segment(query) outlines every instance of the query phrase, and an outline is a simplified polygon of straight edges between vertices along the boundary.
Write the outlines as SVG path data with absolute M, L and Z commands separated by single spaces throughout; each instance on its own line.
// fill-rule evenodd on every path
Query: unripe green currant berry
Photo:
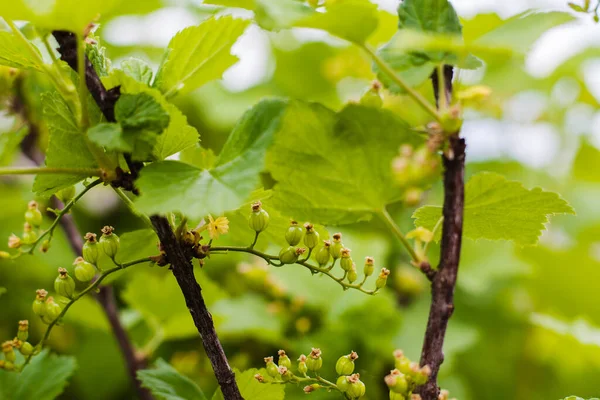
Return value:
M 38 236 L 36 232 L 34 231 L 32 225 L 27 222 L 25 222 L 24 227 L 23 237 L 22 239 L 24 244 L 29 244 L 33 243 L 37 240 Z
M 347 275 L 348 280 L 351 284 L 357 280 L 358 278 L 358 273 L 357 273 L 355 264 L 353 263 L 351 268 Z
M 334 260 L 340 258 L 341 256 L 341 252 L 343 248 L 342 239 L 342 234 L 340 233 L 335 233 L 333 236 L 333 242 L 330 247 L 330 253 Z
M 13 341 L 4 341 L 1 346 L 3 354 L 4 352 L 4 357 L 6 361 L 13 363 L 16 361 L 16 355 L 14 351 Z
M 74 294 L 76 285 L 74 280 L 70 276 L 65 268 L 59 268 L 58 271 L 59 274 L 54 283 L 54 288 L 57 294 L 68 298 L 72 298 Z
M 7 371 L 13 371 L 15 368 L 14 363 L 9 361 L 2 360 L 4 363 L 2 369 L 6 370 Z
M 389 393 L 389 399 L 392 400 L 407 400 L 407 398 L 402 394 L 391 391 Z
M 304 239 L 304 244 L 310 249 L 312 249 L 316 247 L 319 241 L 319 236 L 318 232 L 315 231 L 314 228 L 313 224 L 309 223 L 305 223 L 304 226 L 306 230 L 306 233 Z
M 388 269 L 384 268 L 383 267 L 376 281 L 376 287 L 377 289 L 381 289 L 386 286 L 388 275 L 389 277 L 390 272 Z
M 402 350 L 395 350 L 394 352 L 395 364 L 395 368 L 405 375 L 409 375 L 412 374 L 411 368 L 410 367 L 411 361 L 404 354 Z
M 34 350 L 33 345 L 32 347 L 31 343 L 25 341 L 21 346 L 19 349 L 20 353 L 25 356 L 28 356 L 32 354 Z
M 306 365 L 307 363 L 307 368 L 312 371 L 318 371 L 322 366 L 321 350 L 317 348 L 313 348 L 310 354 L 307 358 Z
M 366 392 L 366 388 L 363 382 L 359 380 L 360 375 L 357 373 L 346 378 L 349 384 L 348 389 L 346 393 L 349 397 L 353 399 L 357 399 L 363 396 Z
M 368 277 L 372 275 L 374 271 L 374 258 L 372 257 L 367 256 L 366 258 L 365 256 L 365 262 L 364 269 L 363 271 L 365 276 Z
M 350 256 L 351 250 L 347 248 L 343 248 L 341 251 L 341 262 L 340 260 L 341 267 L 344 271 L 348 272 L 352 269 L 353 261 L 351 257 Z
M 36 298 L 34 301 L 32 306 L 33 312 L 37 315 L 41 317 L 45 315 L 46 313 L 46 300 L 48 293 L 45 289 L 40 289 L 36 291 Z
M 376 108 L 381 108 L 383 104 L 383 100 L 380 93 L 381 85 L 378 81 L 374 81 L 371 86 L 363 95 L 360 100 L 360 104 L 367 107 Z
M 93 233 L 88 232 L 85 236 L 85 242 L 82 248 L 82 253 L 84 260 L 94 265 L 97 265 L 100 253 L 99 245 L 97 241 L 97 235 Z
M 299 244 L 302 239 L 303 235 L 303 231 L 302 227 L 298 225 L 299 224 L 295 221 L 291 221 L 290 227 L 288 229 L 285 235 L 286 240 L 290 246 L 295 246 Z
M 29 331 L 28 333 L 29 324 L 28 320 L 22 320 L 18 322 L 19 326 L 17 334 L 17 339 L 24 342 L 28 339 L 28 337 Z
M 279 374 L 284 383 L 290 381 L 293 376 L 293 375 L 289 369 L 287 367 L 283 366 L 279 366 L 278 369 Z
M 280 375 L 279 374 L 279 373 L 277 365 L 273 362 L 273 357 L 265 357 L 264 360 L 266 364 L 266 368 L 268 375 L 274 378 Z
M 120 244 L 120 240 L 118 236 L 114 232 L 114 228 L 110 226 L 106 226 L 102 228 L 102 235 L 99 241 L 99 244 L 104 252 L 109 258 L 114 259 L 119 250 Z
M 56 302 L 55 302 L 53 297 L 48 297 L 47 301 L 46 302 L 46 313 L 44 316 L 43 320 L 48 323 L 50 323 L 57 319 L 62 311 L 62 307 Z
M 289 358 L 284 350 L 279 350 L 278 353 L 278 364 L 280 367 L 283 366 L 287 368 L 287 369 L 291 369 L 292 365 L 290 358 Z
M 249 218 L 249 227 L 258 233 L 264 231 L 268 227 L 270 218 L 268 213 L 262 208 L 262 203 L 259 201 L 255 201 L 257 202 L 252 203 L 251 207 L 252 211 Z
M 75 265 L 74 272 L 76 279 L 81 282 L 88 282 L 92 280 L 96 273 L 96 268 L 90 263 L 86 261 L 81 257 L 77 257 L 73 264 Z
M 44 253 L 48 252 L 48 251 L 50 247 L 51 243 L 49 239 L 45 240 L 42 243 L 40 250 Z
M 0 251 L 0 260 L 6 259 L 10 259 L 11 257 L 10 253 L 9 253 L 5 251 Z
M 413 380 L 415 384 L 420 386 L 421 385 L 425 384 L 428 380 L 430 375 L 431 375 L 431 368 L 427 365 L 424 366 L 420 368 L 414 368 L 415 372 L 413 376 Z
M 391 391 L 397 393 L 404 394 L 402 395 L 408 394 L 408 381 L 405 375 L 397 369 L 393 369 L 391 373 L 384 378 L 386 384 Z
M 346 376 L 339 376 L 336 382 L 336 385 L 339 390 L 343 393 L 344 393 L 348 390 L 349 386 L 349 383 Z
M 319 384 L 315 384 L 308 385 L 303 388 L 303 390 L 306 394 L 311 393 L 321 388 L 322 386 Z
M 315 256 L 315 259 L 320 266 L 322 267 L 328 264 L 331 258 L 330 251 L 331 242 L 327 240 L 326 240 L 322 243 L 324 243 L 323 247 L 320 248 L 317 252 Z
M 307 357 L 303 354 L 299 357 L 298 362 L 298 372 L 305 376 L 308 370 L 306 362 L 307 361 Z
M 28 209 L 25 213 L 25 221 L 35 228 L 41 226 L 43 218 L 38 206 L 37 202 L 31 200 L 28 205 Z
M 336 373 L 339 375 L 351 375 L 353 372 L 355 367 L 354 362 L 358 357 L 358 355 L 356 352 L 352 351 L 350 354 L 342 356 L 337 360 L 336 365 Z
M 302 255 L 307 249 L 290 246 L 282 249 L 279 254 L 279 260 L 284 264 L 292 264 L 298 261 L 300 255 Z
M 409 206 L 417 206 L 421 201 L 423 197 L 423 190 L 418 188 L 410 188 L 405 192 L 404 197 L 404 201 L 405 205 Z
M 70 303 L 72 301 L 68 298 L 60 295 L 55 295 L 54 298 L 54 302 L 56 302 L 60 307 L 62 312 L 62 310 L 66 305 Z
M 67 203 L 72 200 L 75 196 L 76 192 L 76 190 L 75 186 L 71 186 L 66 188 L 65 188 L 56 193 L 57 198 L 63 203 Z

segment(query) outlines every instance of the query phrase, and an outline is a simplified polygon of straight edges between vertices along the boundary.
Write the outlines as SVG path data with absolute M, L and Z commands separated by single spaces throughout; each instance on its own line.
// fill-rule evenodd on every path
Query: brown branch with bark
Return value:
M 165 217 L 155 215 L 150 217 L 172 271 L 179 285 L 190 313 L 200 335 L 206 352 L 225 400 L 243 400 L 236 383 L 234 373 L 230 367 L 227 358 L 217 335 L 211 315 L 208 310 L 202 295 L 201 288 L 194 275 L 191 258 L 175 235 L 169 222 Z M 88 89 L 107 119 L 114 122 L 114 106 L 120 95 L 118 87 L 107 92 L 92 65 L 86 57 L 86 81 Z M 77 71 L 77 37 L 71 33 L 62 31 L 54 31 L 53 34 L 60 46 L 58 50 L 62 59 L 68 63 L 73 69 Z M 129 157 L 125 154 L 130 170 L 130 175 L 120 174 L 122 176 L 131 178 L 123 181 L 113 182 L 113 185 L 119 186 L 136 193 L 133 183 L 143 165 L 139 163 L 132 163 Z
M 433 276 L 431 285 L 432 293 L 432 299 L 420 362 L 421 366 L 428 365 L 431 369 L 431 374 L 427 383 L 418 390 L 423 400 L 437 400 L 440 393 L 437 378 L 440 367 L 444 360 L 443 346 L 449 320 L 454 310 L 454 293 L 457 280 L 461 249 L 464 211 L 464 189 L 465 155 L 466 146 L 465 140 L 459 137 L 459 132 L 450 134 L 448 146 L 442 157 L 444 168 L 444 196 L 442 233 L 440 261 L 436 272 Z M 444 94 L 447 98 L 449 105 L 452 95 L 452 66 L 444 66 Z M 438 94 L 438 75 L 434 72 L 432 79 L 436 103 L 439 103 Z

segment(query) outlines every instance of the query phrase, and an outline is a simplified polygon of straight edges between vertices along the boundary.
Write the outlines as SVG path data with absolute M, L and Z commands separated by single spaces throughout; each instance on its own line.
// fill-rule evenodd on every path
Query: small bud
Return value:
M 54 283 L 54 288 L 57 294 L 68 298 L 72 298 L 74 294 L 76 285 L 73 279 L 69 275 L 65 268 L 59 268 L 58 270 L 59 274 Z
M 310 249 L 312 249 L 316 247 L 319 241 L 319 233 L 314 230 L 314 228 L 313 224 L 309 223 L 305 223 L 304 226 L 306 230 L 305 236 L 304 239 L 304 244 Z
M 283 366 L 279 366 L 278 369 L 279 374 L 284 382 L 286 382 L 290 381 L 293 376 L 292 374 L 287 367 Z
M 60 315 L 62 311 L 62 309 L 60 305 L 56 302 L 55 302 L 53 297 L 48 297 L 45 304 L 46 304 L 46 312 L 43 318 L 44 322 L 50 323 L 57 319 Z
M 402 350 L 397 350 L 394 352 L 395 362 L 395 366 L 397 370 L 406 375 L 412 375 L 412 372 L 410 366 L 411 362 L 410 361 L 404 354 Z
M 18 322 L 19 326 L 17 335 L 17 339 L 24 342 L 28 339 L 29 320 L 22 320 Z
M 106 255 L 107 255 L 112 259 L 114 259 L 119 249 L 120 245 L 120 240 L 118 236 L 114 232 L 114 228 L 110 226 L 105 226 L 102 230 L 102 235 L 99 241 L 99 244 Z
M 357 399 L 365 395 L 366 391 L 365 385 L 360 379 L 360 374 L 354 374 L 346 378 L 349 383 L 349 387 L 346 393 L 350 398 Z
M 282 249 L 279 254 L 279 260 L 284 264 L 292 264 L 298 261 L 300 255 L 302 255 L 307 249 L 290 246 Z
M 49 239 L 47 239 L 43 241 L 40 249 L 43 253 L 47 253 L 50 247 L 51 243 Z
M 408 393 L 408 382 L 406 376 L 398 370 L 396 369 L 391 371 L 391 373 L 384 378 L 386 384 L 391 391 L 405 395 L 409 394 Z
M 280 367 L 283 366 L 287 368 L 287 369 L 291 369 L 292 365 L 290 358 L 289 358 L 284 350 L 279 350 L 278 353 L 279 358 L 278 359 L 278 364 Z
M 258 233 L 264 231 L 268 226 L 270 218 L 268 213 L 262 208 L 262 202 L 258 201 L 251 204 L 252 211 L 249 218 L 249 227 Z
M 303 235 L 303 231 L 302 227 L 298 225 L 299 224 L 295 221 L 291 221 L 290 226 L 287 231 L 285 235 L 286 240 L 290 246 L 295 246 L 299 244 L 302 239 Z
M 347 275 L 348 280 L 351 284 L 357 280 L 358 279 L 358 275 L 355 264 L 353 263 L 351 268 Z
M 26 342 L 23 342 L 19 349 L 20 353 L 25 356 L 28 356 L 32 354 L 34 350 L 33 345 L 32 347 L 31 343 L 24 341 Z
M 38 238 L 38 234 L 34 231 L 33 231 L 31 226 L 29 223 L 25 223 L 25 226 L 24 231 L 22 237 L 22 242 L 25 244 L 33 244 Z
M 261 383 L 265 383 L 265 381 L 264 377 L 260 374 L 259 375 L 258 373 L 254 375 L 254 377 L 257 381 Z
M 380 93 L 381 83 L 377 81 L 374 81 L 371 86 L 363 95 L 360 100 L 360 104 L 367 107 L 376 108 L 381 108 L 383 104 L 383 100 Z
M 279 376 L 279 373 L 277 365 L 273 362 L 273 357 L 265 357 L 264 360 L 266 364 L 266 368 L 268 375 L 274 378 L 275 377 Z
M 298 370 L 302 375 L 306 375 L 308 369 L 306 364 L 307 358 L 303 353 L 299 358 L 298 361 Z
M 4 341 L 1 346 L 3 354 L 4 352 L 4 357 L 6 361 L 13 363 L 16 361 L 16 355 L 14 351 L 13 341 Z
M 314 371 L 318 371 L 322 366 L 321 350 L 317 348 L 313 348 L 310 354 L 307 359 L 306 363 L 309 370 Z
M 354 361 L 358 358 L 358 354 L 356 352 L 352 351 L 350 354 L 342 356 L 337 360 L 336 365 L 336 373 L 339 375 L 350 375 L 353 373 L 355 366 Z
M 76 279 L 81 282 L 88 282 L 92 280 L 96 273 L 96 268 L 90 263 L 86 261 L 81 257 L 77 257 L 73 264 L 75 265 L 74 272 Z
M 76 190 L 75 186 L 70 186 L 68 187 L 63 189 L 56 193 L 56 197 L 62 202 L 64 203 L 68 203 L 70 201 L 74 198 L 76 194 Z
M 12 249 L 16 249 L 20 247 L 21 247 L 22 243 L 21 239 L 17 236 L 15 234 L 11 234 L 8 240 L 8 247 Z
M 41 226 L 43 218 L 38 206 L 37 202 L 31 200 L 28 205 L 28 209 L 25 213 L 25 221 L 33 227 L 37 227 Z
M 84 260 L 94 265 L 97 265 L 100 253 L 99 245 L 96 239 L 97 235 L 93 233 L 88 232 L 85 236 L 85 242 L 82 248 L 82 252 Z
M 321 385 L 317 384 L 311 384 L 313 385 L 308 385 L 303 388 L 303 391 L 308 394 L 321 388 Z
M 381 272 L 378 277 L 376 281 L 376 287 L 377 289 L 381 289 L 386 285 L 388 276 L 389 276 L 390 272 L 387 268 L 382 268 Z
M 347 380 L 347 376 L 342 376 L 344 375 L 340 376 L 339 376 L 336 382 L 336 385 L 340 392 L 345 393 L 349 388 L 349 383 Z
M 409 207 L 418 205 L 421 201 L 423 197 L 423 190 L 419 188 L 410 188 L 405 192 L 404 197 L 404 203 Z
M 10 253 L 9 253 L 5 251 L 0 251 L 0 260 L 6 259 L 10 259 L 11 257 Z
M 48 293 L 45 289 L 40 289 L 36 291 L 36 298 L 34 301 L 32 306 L 33 312 L 37 315 L 41 317 L 45 315 L 46 313 L 46 298 Z
M 430 375 L 431 375 L 431 369 L 428 364 L 418 369 L 414 375 L 413 379 L 416 385 L 421 385 L 425 384 L 428 380 Z
M 365 256 L 364 274 L 368 277 L 372 275 L 374 271 L 374 258 L 372 257 L 367 256 L 366 258 Z
M 343 248 L 342 239 L 342 234 L 340 233 L 335 233 L 333 236 L 333 242 L 330 247 L 330 252 L 331 256 L 335 259 L 337 259 L 341 257 L 341 252 Z
M 315 256 L 315 259 L 321 267 L 322 267 L 328 264 L 331 258 L 330 251 L 331 242 L 327 240 L 326 240 L 322 243 L 324 243 L 323 247 L 320 248 Z
M 343 248 L 341 251 L 341 261 L 340 261 L 342 269 L 347 272 L 351 270 L 353 264 L 353 260 L 350 256 L 351 250 L 347 248 Z

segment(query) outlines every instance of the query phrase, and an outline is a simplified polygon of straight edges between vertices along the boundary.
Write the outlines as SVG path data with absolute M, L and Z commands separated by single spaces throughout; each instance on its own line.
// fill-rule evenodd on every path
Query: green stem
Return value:
M 257 242 L 260 232 L 256 232 L 255 235 L 254 239 L 252 243 L 249 247 L 249 249 L 253 249 Z
M 429 242 L 426 243 L 423 250 L 423 254 L 426 258 L 431 241 L 432 243 L 435 239 L 436 234 L 442 225 L 444 218 L 442 217 L 440 217 L 436 223 L 434 227 L 432 232 L 433 236 L 433 239 Z
M 447 108 L 448 104 L 447 103 L 447 99 L 445 93 L 445 86 L 444 67 L 443 63 L 436 67 L 436 71 L 438 78 L 438 97 L 439 109 L 443 111 Z
M 50 43 L 48 39 L 49 35 L 42 36 L 38 34 L 38 35 L 41 39 L 43 43 L 45 48 L 52 60 L 54 65 L 58 65 L 58 60 L 56 56 L 55 52 Z
M 341 278 L 338 278 L 326 268 L 322 268 L 315 266 L 304 260 L 298 260 L 295 264 L 301 265 L 315 273 L 322 273 L 328 276 L 339 284 L 345 289 L 353 289 L 358 290 L 366 294 L 373 295 L 379 290 L 367 290 L 363 288 L 363 284 L 352 284 L 344 282 L 346 274 Z M 279 256 L 270 255 L 254 249 L 245 247 L 222 246 L 220 247 L 211 247 L 210 251 L 221 252 L 238 252 L 252 254 L 261 258 L 271 265 L 277 266 L 281 266 L 285 264 L 275 264 L 272 260 L 279 260 Z
M 134 265 L 152 261 L 149 257 L 144 258 L 121 264 L 111 269 L 105 271 L 89 286 L 74 297 L 65 306 L 57 318 L 49 324 L 43 337 L 36 346 L 37 349 L 41 349 L 46 341 L 47 341 L 54 326 L 62 319 L 69 309 L 74 303 L 93 290 L 95 290 L 106 277 L 116 272 L 127 268 Z M 30 354 L 21 368 L 25 367 L 30 361 L 34 354 Z
M 408 93 L 408 95 L 414 100 L 428 113 L 439 122 L 441 122 L 441 118 L 439 113 L 433 105 L 417 91 L 412 88 L 400 77 L 386 61 L 379 57 L 374 49 L 367 44 L 364 44 L 360 46 L 368 53 L 383 72 L 395 83 Z
M 103 182 L 99 179 L 98 179 L 85 187 L 82 191 L 66 204 L 63 209 L 59 211 L 55 219 L 49 228 L 42 233 L 40 235 L 36 240 L 36 241 L 31 244 L 31 248 L 26 253 L 32 254 L 38 244 L 42 241 L 45 236 L 50 235 L 51 239 L 55 229 L 63 216 L 70 211 L 70 210 L 89 190 Z
M 77 34 L 78 49 L 77 53 L 78 61 L 79 89 L 79 96 L 81 104 L 81 125 L 82 131 L 86 131 L 89 126 L 88 104 L 87 100 L 88 92 L 86 80 L 86 65 L 85 46 L 85 42 L 81 36 Z
M 65 174 L 76 175 L 95 176 L 97 177 L 102 176 L 102 172 L 100 169 L 88 168 L 69 168 L 47 167 L 42 167 L 20 168 L 0 168 L 0 175 L 28 175 L 51 174 Z
M 122 189 L 113 187 L 113 188 L 117 194 L 123 201 L 133 214 L 143 220 L 145 224 L 152 228 L 153 226 L 148 216 L 140 212 L 136 209 L 135 205 L 131 199 L 124 193 Z
M 396 236 L 402 244 L 406 249 L 414 262 L 418 263 L 421 261 L 413 248 L 391 216 L 385 207 L 379 214 L 383 220 L 390 229 Z

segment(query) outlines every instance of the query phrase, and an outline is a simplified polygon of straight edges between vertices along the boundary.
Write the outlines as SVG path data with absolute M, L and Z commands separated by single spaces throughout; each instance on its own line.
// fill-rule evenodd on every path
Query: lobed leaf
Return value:
M 5 31 L 0 31 L 0 65 L 16 68 L 25 69 L 32 69 L 40 71 L 43 71 L 43 67 L 39 62 L 37 58 L 33 56 L 25 44 L 15 35 Z
M 159 358 L 155 364 L 155 368 L 142 370 L 137 372 L 138 379 L 142 382 L 142 386 L 150 390 L 153 396 L 160 400 L 205 400 L 207 399 L 198 385 L 188 378 L 180 373 L 164 360 Z
M 274 384 L 266 384 L 258 382 L 254 377 L 257 373 L 267 377 L 265 369 L 252 369 L 244 371 L 243 373 L 236 369 L 234 369 L 236 377 L 236 381 L 240 390 L 242 397 L 246 400 L 283 400 L 285 396 L 284 385 Z M 219 388 L 213 396 L 211 400 L 223 400 L 224 398 Z

